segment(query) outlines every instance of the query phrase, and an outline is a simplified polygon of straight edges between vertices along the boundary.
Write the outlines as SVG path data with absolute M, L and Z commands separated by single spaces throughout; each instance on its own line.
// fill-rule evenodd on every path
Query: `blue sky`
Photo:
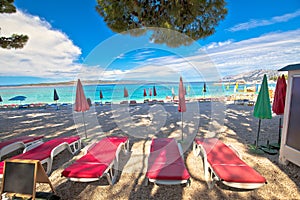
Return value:
M 10 50 L 0 49 L 0 85 L 65 81 L 75 80 L 79 77 L 86 79 L 120 80 L 124 79 L 143 80 L 178 80 L 179 75 L 190 81 L 218 80 L 225 76 L 255 69 L 278 69 L 287 65 L 300 62 L 300 0 L 279 1 L 269 0 L 239 1 L 233 0 L 227 1 L 228 14 L 224 20 L 220 22 L 215 34 L 205 39 L 197 41 L 192 46 L 177 48 L 169 48 L 164 45 L 155 45 L 149 40 L 148 35 L 140 38 L 134 38 L 127 35 L 118 35 L 109 29 L 95 10 L 96 0 L 77 0 L 73 1 L 59 0 L 14 0 L 18 11 L 15 15 L 0 14 L 1 35 L 9 35 L 14 32 L 28 34 L 30 39 L 25 48 L 18 50 Z

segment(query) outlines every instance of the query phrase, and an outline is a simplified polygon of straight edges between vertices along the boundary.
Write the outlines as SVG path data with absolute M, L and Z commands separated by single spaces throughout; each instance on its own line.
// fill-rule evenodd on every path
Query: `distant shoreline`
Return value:
M 111 85 L 109 84 L 118 85 L 124 85 L 129 84 L 127 85 L 134 84 L 138 84 L 142 83 L 147 84 L 176 84 L 179 82 L 159 82 L 141 81 L 128 81 L 124 80 L 120 81 L 103 81 L 92 80 L 88 81 L 83 81 L 81 82 L 85 85 Z M 29 84 L 9 85 L 0 85 L 0 88 L 13 88 L 32 87 L 41 87 L 68 86 L 76 86 L 77 81 L 70 81 L 68 82 L 47 83 L 43 83 Z

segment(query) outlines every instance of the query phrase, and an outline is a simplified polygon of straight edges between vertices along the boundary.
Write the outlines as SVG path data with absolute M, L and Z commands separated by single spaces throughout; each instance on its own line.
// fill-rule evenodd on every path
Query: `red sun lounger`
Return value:
M 73 154 L 80 150 L 81 146 L 81 142 L 80 137 L 77 136 L 71 137 L 56 138 L 43 143 L 44 142 L 39 142 L 28 147 L 24 149 L 24 153 L 13 157 L 9 159 L 20 159 L 39 160 L 42 164 L 46 163 L 47 164 L 46 173 L 50 174 L 52 167 L 53 158 L 61 152 L 66 149 L 67 149 Z M 3 172 L 4 162 L 0 162 L 0 178 L 2 178 L 3 174 Z
M 150 152 L 148 160 L 148 167 L 146 175 L 146 186 L 148 183 L 148 181 L 159 184 L 164 184 L 168 185 L 181 184 L 186 183 L 188 186 L 190 182 L 190 176 L 188 171 L 186 168 L 182 154 L 182 150 L 180 144 L 178 144 L 174 138 L 157 138 L 152 140 L 150 148 Z
M 127 137 L 117 137 L 111 136 L 102 139 L 96 143 L 91 145 L 86 151 L 84 156 L 83 156 L 77 160 L 63 171 L 62 175 L 72 181 L 81 182 L 86 182 L 97 181 L 105 175 L 110 185 L 113 185 L 116 181 L 118 168 L 119 156 L 120 151 L 122 148 L 126 154 L 129 148 L 129 141 Z
M 204 170 L 204 175 L 207 182 L 209 188 L 212 189 L 216 181 L 220 181 L 224 184 L 231 187 L 243 189 L 255 189 L 260 187 L 266 184 L 266 179 L 251 167 L 244 162 L 240 158 L 235 150 L 226 145 L 221 141 L 216 138 L 199 139 L 195 138 L 193 145 L 193 151 L 195 156 L 201 155 L 203 160 Z
M 15 138 L 0 142 L 0 161 L 2 157 L 2 156 L 6 155 L 16 150 L 20 149 L 25 148 L 30 145 L 43 140 L 43 136 L 21 136 Z

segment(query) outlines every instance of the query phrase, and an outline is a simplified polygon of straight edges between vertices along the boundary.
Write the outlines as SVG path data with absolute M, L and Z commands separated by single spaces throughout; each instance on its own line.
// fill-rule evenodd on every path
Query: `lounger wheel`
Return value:
M 150 179 L 146 178 L 144 184 L 146 186 L 148 186 L 149 182 L 149 180 Z
M 197 143 L 195 142 L 193 142 L 193 152 L 194 156 L 197 156 L 195 157 L 199 156 L 200 152 L 200 149 Z
M 191 180 L 189 178 L 185 184 L 186 187 L 190 187 L 191 183 Z

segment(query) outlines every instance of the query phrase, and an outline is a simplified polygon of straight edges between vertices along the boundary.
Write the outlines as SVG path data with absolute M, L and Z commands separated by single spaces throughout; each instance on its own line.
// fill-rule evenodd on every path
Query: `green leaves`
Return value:
M 110 29 L 115 32 L 121 33 L 136 28 L 164 28 L 173 30 L 186 35 L 194 40 L 202 39 L 213 34 L 218 23 L 225 18 L 227 12 L 225 0 L 137 0 L 133 1 L 123 0 L 97 0 L 98 5 L 96 7 L 97 12 L 102 16 Z M 175 41 L 171 42 L 165 39 L 169 37 L 158 34 L 154 35 L 159 35 L 164 38 L 155 38 L 160 44 L 163 39 L 167 45 L 175 46 L 186 45 L 186 42 L 182 41 Z
M 23 48 L 26 43 L 28 40 L 29 39 L 27 35 L 22 35 L 14 34 L 10 37 L 6 37 L 2 36 L 0 38 L 0 46 L 1 48 L 10 49 L 15 48 L 13 49 Z M 0 0 L 0 13 L 15 13 L 16 11 L 16 7 L 13 5 L 14 1 L 15 0 Z M 1 31 L 1 27 L 0 29 Z
M 29 39 L 27 35 L 22 35 L 14 34 L 10 37 L 0 37 L 0 44 L 1 48 L 10 49 L 15 48 L 13 49 L 23 48 L 26 43 L 28 40 Z
M 14 5 L 13 4 L 14 0 L 0 0 L 0 13 L 15 13 L 16 11 L 16 9 Z

